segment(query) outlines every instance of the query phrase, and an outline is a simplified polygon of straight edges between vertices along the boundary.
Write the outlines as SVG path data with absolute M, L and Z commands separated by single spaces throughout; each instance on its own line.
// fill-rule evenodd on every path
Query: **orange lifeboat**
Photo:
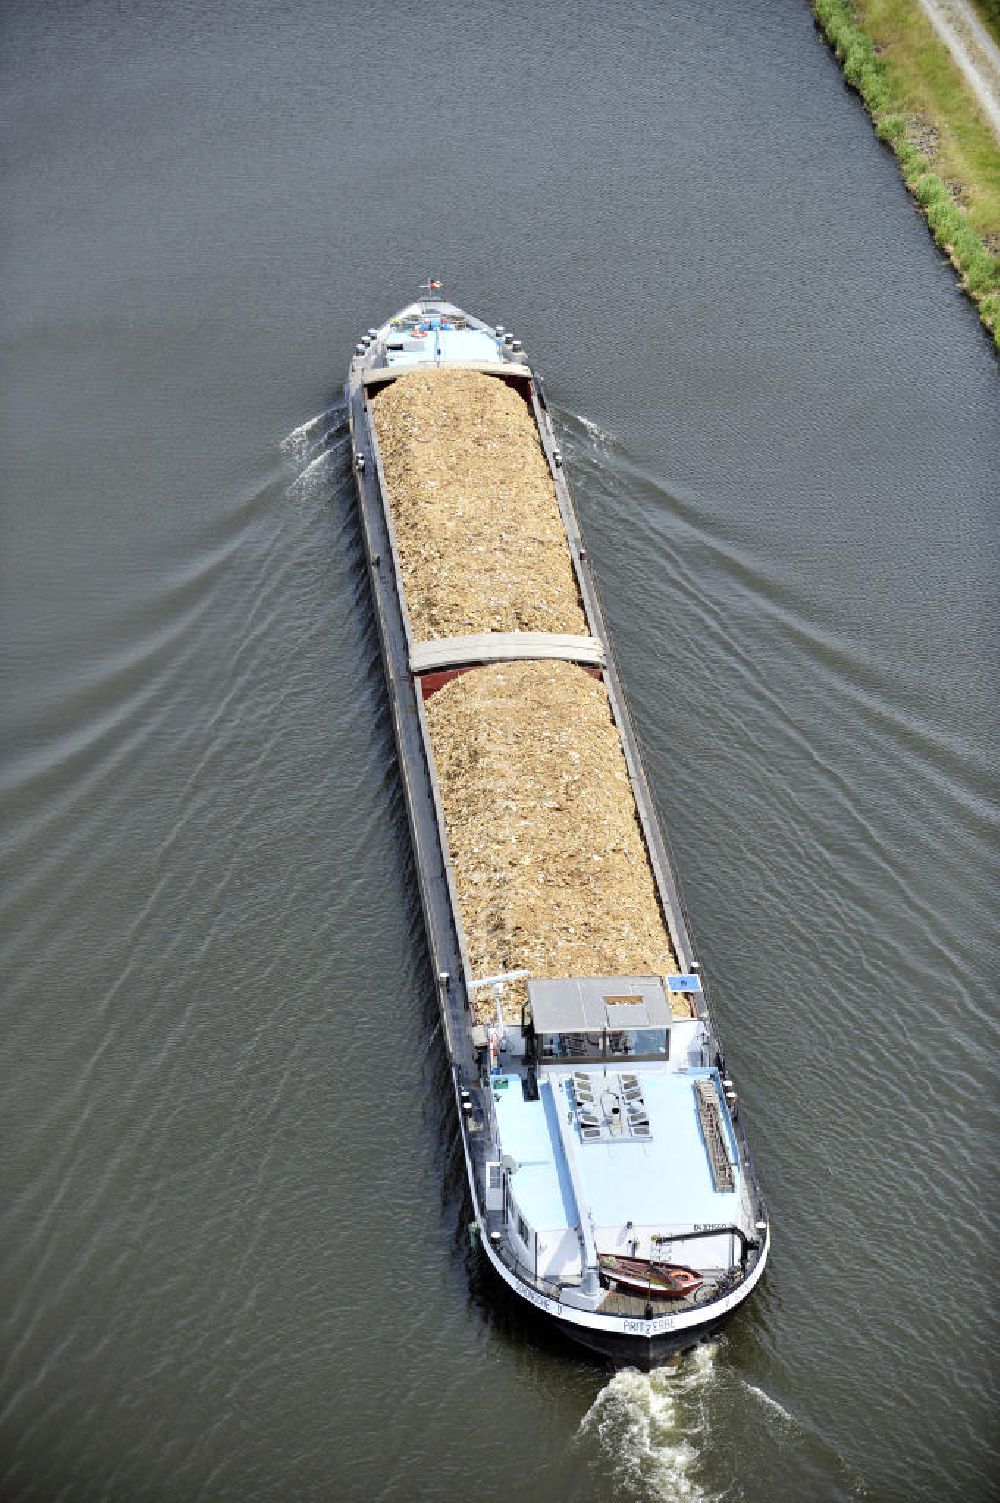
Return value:
M 692 1293 L 702 1285 L 703 1279 L 696 1271 L 682 1265 L 666 1264 L 608 1254 L 600 1254 L 599 1261 L 601 1276 L 609 1285 L 630 1293 L 665 1298 L 681 1298 Z

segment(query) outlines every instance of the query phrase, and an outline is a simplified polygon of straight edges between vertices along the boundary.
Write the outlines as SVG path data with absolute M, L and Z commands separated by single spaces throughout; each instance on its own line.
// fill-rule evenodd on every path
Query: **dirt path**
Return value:
M 919 0 L 936 31 L 949 49 L 981 106 L 995 136 L 1000 144 L 1000 51 L 967 0 Z

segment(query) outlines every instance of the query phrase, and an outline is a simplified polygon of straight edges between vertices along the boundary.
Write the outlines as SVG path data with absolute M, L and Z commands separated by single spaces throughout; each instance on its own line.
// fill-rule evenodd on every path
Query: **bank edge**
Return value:
M 1000 353 L 1000 257 L 993 255 L 942 178 L 932 171 L 926 157 L 908 138 L 909 119 L 892 77 L 871 36 L 863 28 L 853 7 L 844 0 L 811 0 L 814 21 L 841 64 L 846 82 L 861 97 L 879 138 L 894 151 L 905 182 L 924 216 L 936 242 L 958 272 L 960 285 L 976 306 L 980 317 Z

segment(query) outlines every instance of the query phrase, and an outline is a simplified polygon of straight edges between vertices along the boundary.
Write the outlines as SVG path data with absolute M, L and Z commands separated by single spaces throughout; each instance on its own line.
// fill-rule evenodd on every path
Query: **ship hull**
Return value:
M 434 978 L 474 1216 L 482 1248 L 496 1276 L 538 1312 L 538 1317 L 578 1347 L 607 1362 L 651 1367 L 716 1331 L 748 1296 L 763 1274 L 769 1250 L 769 1231 L 764 1230 L 756 1243 L 746 1243 L 738 1283 L 705 1303 L 644 1302 L 627 1316 L 571 1306 L 573 1295 L 550 1288 L 511 1263 L 499 1240 L 497 1214 L 487 1206 L 489 1105 L 480 1056 L 473 1042 L 468 970 L 420 687 L 411 668 L 412 642 L 366 378 L 379 380 L 369 353 L 358 350 L 346 387 L 362 535 Z M 678 892 L 618 680 L 592 578 L 538 378 L 519 360 L 516 365 L 557 487 L 584 604 L 593 634 L 608 646 L 605 677 L 664 910 L 670 917 L 672 938 L 682 965 L 693 963 Z M 759 1227 L 766 1227 L 765 1211 L 741 1123 L 736 1128 L 741 1162 L 746 1171 Z

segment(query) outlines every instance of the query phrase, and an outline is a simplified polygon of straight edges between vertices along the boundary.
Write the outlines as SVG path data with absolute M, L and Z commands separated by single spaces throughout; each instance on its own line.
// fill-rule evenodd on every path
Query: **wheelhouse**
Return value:
M 611 991 L 605 978 L 575 978 L 529 981 L 530 1024 L 529 1037 L 533 1038 L 535 1057 L 540 1065 L 598 1064 L 608 1061 L 666 1061 L 670 1055 L 671 1012 L 660 977 L 626 977 L 624 987 L 619 980 Z

